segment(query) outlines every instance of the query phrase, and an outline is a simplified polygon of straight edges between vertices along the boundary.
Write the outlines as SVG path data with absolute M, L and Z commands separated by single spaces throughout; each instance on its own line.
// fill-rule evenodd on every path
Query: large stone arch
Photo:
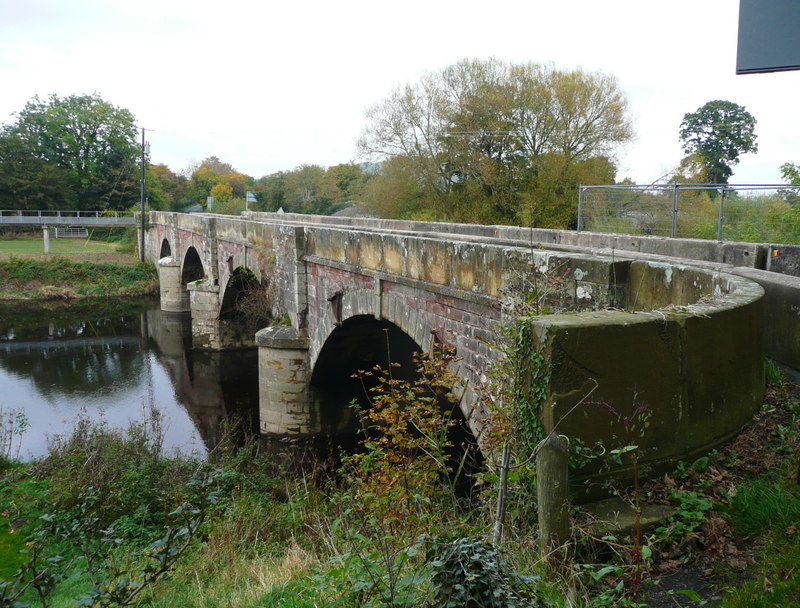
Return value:
M 420 369 L 423 357 L 432 357 L 434 353 L 426 353 L 407 331 L 387 319 L 365 314 L 344 319 L 330 334 L 320 350 L 309 379 L 310 412 L 317 418 L 319 428 L 323 434 L 344 436 L 346 445 L 348 436 L 363 439 L 363 426 L 353 405 L 366 412 L 372 405 L 372 388 L 380 384 L 379 376 L 413 383 L 421 378 Z M 443 414 L 450 417 L 448 458 L 454 470 L 463 462 L 466 476 L 457 480 L 461 490 L 468 491 L 471 486 L 467 476 L 483 463 L 471 426 L 459 408 L 450 399 L 443 397 L 439 402 Z M 379 369 L 383 373 L 373 375 L 360 374 L 362 370 L 366 372 Z M 415 433 L 414 428 L 408 428 L 409 433 Z M 423 388 L 425 383 L 416 385 Z
M 311 410 L 318 413 L 320 425 L 323 432 L 332 434 L 356 430 L 356 423 L 350 403 L 356 400 L 363 409 L 369 406 L 369 399 L 366 392 L 376 383 L 367 379 L 363 381 L 353 377 L 361 370 L 369 371 L 376 367 L 390 371 L 395 379 L 412 380 L 417 377 L 415 359 L 422 354 L 420 346 L 403 329 L 384 319 L 377 319 L 372 315 L 356 315 L 345 320 L 332 331 L 323 345 L 311 370 L 309 384 Z

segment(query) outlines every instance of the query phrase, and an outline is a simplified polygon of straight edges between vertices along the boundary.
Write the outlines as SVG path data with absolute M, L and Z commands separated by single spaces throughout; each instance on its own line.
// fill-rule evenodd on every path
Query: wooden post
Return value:
M 499 484 L 497 504 L 493 532 L 493 541 L 494 545 L 499 547 L 502 542 L 506 505 L 506 500 L 511 451 L 510 443 L 506 442 L 503 447 L 500 469 L 499 470 Z
M 558 560 L 564 556 L 564 552 L 559 549 L 566 545 L 569 535 L 568 503 L 569 499 L 568 488 L 568 460 L 566 442 L 552 432 L 542 443 L 537 454 L 537 483 L 538 515 L 540 534 L 540 550 L 543 558 L 554 557 Z

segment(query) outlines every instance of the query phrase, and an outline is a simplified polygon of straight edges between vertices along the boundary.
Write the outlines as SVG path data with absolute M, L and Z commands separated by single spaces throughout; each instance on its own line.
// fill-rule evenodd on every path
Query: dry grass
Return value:
M 151 604 L 158 607 L 174 606 L 176 597 L 181 601 L 191 601 L 196 608 L 215 608 L 221 606 L 250 606 L 258 604 L 260 599 L 274 590 L 308 573 L 314 565 L 319 563 L 318 559 L 295 543 L 291 543 L 283 556 L 236 556 L 224 562 L 216 561 L 212 570 L 203 572 L 208 555 L 204 548 L 194 557 L 199 566 L 184 570 L 152 595 Z M 195 574 L 186 576 L 192 568 Z

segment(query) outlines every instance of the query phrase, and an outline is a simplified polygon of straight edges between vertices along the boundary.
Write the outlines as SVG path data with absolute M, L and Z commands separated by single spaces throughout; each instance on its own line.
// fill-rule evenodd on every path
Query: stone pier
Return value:
M 208 348 L 217 349 L 221 348 L 221 331 L 219 315 L 219 287 L 204 279 L 187 284 L 190 296 L 192 324 L 192 345 L 196 348 Z
M 309 373 L 308 360 L 309 340 L 292 327 L 268 327 L 256 333 L 256 343 L 258 347 L 260 422 L 261 433 L 268 435 L 286 435 L 308 436 L 320 432 L 319 418 L 311 410 L 311 402 L 308 389 Z
M 158 261 L 158 268 L 160 291 L 160 302 L 161 310 L 168 312 L 186 312 L 190 310 L 190 299 L 187 287 L 181 284 L 181 269 L 180 261 L 172 259 L 171 257 L 166 257 Z

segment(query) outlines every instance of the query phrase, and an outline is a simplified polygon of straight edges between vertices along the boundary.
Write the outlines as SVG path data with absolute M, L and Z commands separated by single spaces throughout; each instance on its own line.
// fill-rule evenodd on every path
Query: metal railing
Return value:
M 723 185 L 717 184 L 660 184 L 656 185 L 625 185 L 581 186 L 579 192 L 578 217 L 578 230 L 598 232 L 757 242 L 800 243 L 800 187 L 782 184 Z
M 77 226 L 112 226 L 135 225 L 135 213 L 128 211 L 99 211 L 33 210 L 0 210 L 0 225 L 37 226 L 62 225 Z

